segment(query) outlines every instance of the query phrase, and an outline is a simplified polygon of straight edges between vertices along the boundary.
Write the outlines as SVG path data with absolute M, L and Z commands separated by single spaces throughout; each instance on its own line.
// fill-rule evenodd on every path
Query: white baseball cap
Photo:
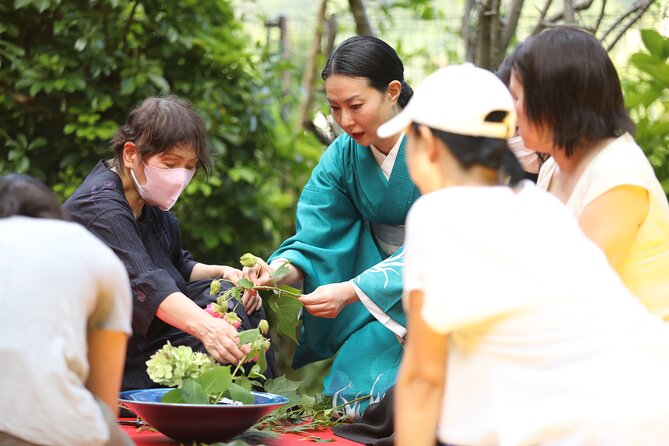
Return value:
M 493 73 L 468 63 L 460 65 L 453 65 L 440 69 L 429 76 L 421 83 L 405 108 L 397 115 L 379 127 L 377 131 L 378 136 L 383 138 L 402 132 L 412 121 L 435 129 L 455 134 L 504 139 L 514 136 L 516 123 L 515 109 L 512 98 L 506 85 Z

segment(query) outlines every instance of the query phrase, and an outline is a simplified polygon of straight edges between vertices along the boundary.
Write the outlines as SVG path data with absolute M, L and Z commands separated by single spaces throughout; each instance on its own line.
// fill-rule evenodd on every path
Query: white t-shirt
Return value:
M 38 219 L 17 216 L 0 219 L 0 356 L 2 363 L 0 370 L 0 431 L 35 444 L 74 446 L 104 445 L 109 437 L 109 430 L 99 406 L 85 385 L 89 370 L 87 358 L 87 333 L 96 330 L 106 330 L 130 333 L 132 297 L 125 267 L 109 248 L 78 224 L 48 219 Z
M 434 331 L 450 335 L 445 392 L 438 435 L 442 442 L 459 445 L 669 445 L 669 326 L 647 311 L 626 289 L 609 264 L 603 252 L 582 233 L 573 215 L 553 195 L 537 190 L 526 182 L 515 190 L 507 187 L 452 187 L 425 195 L 413 205 L 407 220 L 406 262 L 404 272 L 405 293 L 418 289 L 424 292 L 423 318 Z

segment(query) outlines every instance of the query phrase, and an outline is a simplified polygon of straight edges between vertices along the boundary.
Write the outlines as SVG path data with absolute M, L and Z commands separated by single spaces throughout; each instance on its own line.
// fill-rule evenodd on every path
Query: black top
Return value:
M 114 251 L 126 267 L 131 283 L 133 298 L 132 336 L 128 344 L 122 390 L 147 388 L 157 386 L 147 375 L 145 362 L 169 340 L 172 345 L 187 345 L 198 351 L 207 352 L 200 340 L 154 317 L 158 307 L 166 297 L 175 292 L 182 292 L 201 308 L 216 300 L 209 293 L 211 279 L 188 282 L 195 263 L 188 251 L 182 249 L 179 226 L 175 216 L 154 206 L 144 204 L 141 217 L 136 220 L 124 193 L 121 178 L 101 161 L 95 167 L 73 195 L 66 200 L 64 207 L 71 217 L 92 232 Z M 242 321 L 240 330 L 255 328 L 265 316 L 263 309 L 248 316 L 241 304 L 234 309 Z M 267 378 L 277 376 L 277 371 L 272 349 L 267 354 L 268 370 L 264 373 Z M 229 303 L 229 310 L 233 307 L 232 299 Z M 223 288 L 230 285 L 222 283 Z
M 199 343 L 197 339 L 166 324 L 155 316 L 157 308 L 166 297 L 175 292 L 181 292 L 191 297 L 202 308 L 212 301 L 204 291 L 208 289 L 208 281 L 188 283 L 192 269 L 196 263 L 187 251 L 182 249 L 178 221 L 174 215 L 153 206 L 144 205 L 140 219 L 136 220 L 123 191 L 122 180 L 101 161 L 95 167 L 81 185 L 63 205 L 73 219 L 86 227 L 114 251 L 124 264 L 129 275 L 133 296 L 132 337 L 129 342 L 123 388 L 142 388 L 156 385 L 147 377 L 145 361 L 169 339 L 174 344 L 184 344 L 194 346 Z
M 110 171 L 101 160 L 71 197 L 65 202 L 64 207 L 71 217 L 96 235 L 115 252 L 125 265 L 129 275 L 134 299 L 132 327 L 135 335 L 146 336 L 158 306 L 169 295 L 175 292 L 188 293 L 187 285 L 192 269 L 196 263 L 187 251 L 181 249 L 180 233 L 177 220 L 171 213 L 149 205 L 144 205 L 141 217 L 136 220 L 124 193 L 120 177 L 114 171 Z

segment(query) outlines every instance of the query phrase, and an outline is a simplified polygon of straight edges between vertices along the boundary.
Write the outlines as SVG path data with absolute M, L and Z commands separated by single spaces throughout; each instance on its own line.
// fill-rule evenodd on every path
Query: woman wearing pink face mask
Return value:
M 177 218 L 169 212 L 197 170 L 208 170 L 210 163 L 204 123 L 188 102 L 173 96 L 148 98 L 131 112 L 126 122 L 111 140 L 114 158 L 106 162 L 99 162 L 77 190 L 65 203 L 64 207 L 71 216 L 109 245 L 123 262 L 129 274 L 133 293 L 133 335 L 128 345 L 123 384 L 123 390 L 155 386 L 147 375 L 145 361 L 168 341 L 175 345 L 187 345 L 198 351 L 206 351 L 221 363 L 237 363 L 245 353 L 238 347 L 237 329 L 222 319 L 213 317 L 203 309 L 213 300 L 208 291 L 211 279 L 221 277 L 234 281 L 241 279 L 241 271 L 231 267 L 198 263 L 182 248 Z M 259 296 L 247 296 L 237 312 L 242 322 L 240 329 L 254 328 L 264 316 Z M 275 375 L 274 355 L 269 351 L 267 377 Z

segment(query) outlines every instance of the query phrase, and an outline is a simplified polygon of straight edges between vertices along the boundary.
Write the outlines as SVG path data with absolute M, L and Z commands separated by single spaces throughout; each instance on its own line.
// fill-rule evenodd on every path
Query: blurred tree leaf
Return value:
M 183 244 L 200 262 L 234 265 L 240 254 L 250 251 L 266 258 L 293 231 L 295 205 L 301 189 L 323 149 L 310 135 L 294 135 L 281 115 L 281 107 L 293 100 L 284 92 L 280 74 L 292 67 L 291 63 L 276 57 L 268 48 L 251 47 L 233 10 L 231 0 L 192 0 L 166 3 L 160 0 L 16 0 L 0 3 L 0 173 L 16 171 L 33 175 L 49 184 L 64 201 L 100 159 L 112 158 L 107 143 L 132 108 L 149 95 L 174 94 L 191 100 L 207 125 L 215 162 L 210 177 L 197 176 L 173 210 L 180 219 Z

